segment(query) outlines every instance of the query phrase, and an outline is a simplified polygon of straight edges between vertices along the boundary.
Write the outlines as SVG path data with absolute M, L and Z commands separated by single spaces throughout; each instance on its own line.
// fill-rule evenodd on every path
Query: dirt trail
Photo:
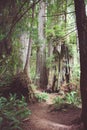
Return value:
M 50 98 L 46 101 L 48 102 L 36 103 L 29 106 L 29 109 L 31 109 L 32 113 L 28 120 L 24 122 L 24 130 L 83 130 L 82 125 L 83 124 L 76 124 L 74 121 L 74 123 L 72 122 L 79 118 L 81 111 L 81 110 L 77 108 L 78 109 L 69 109 L 65 111 L 59 110 L 61 111 L 51 111 L 53 112 L 49 111 L 52 109 L 52 100 L 55 95 L 50 94 L 49 97 Z

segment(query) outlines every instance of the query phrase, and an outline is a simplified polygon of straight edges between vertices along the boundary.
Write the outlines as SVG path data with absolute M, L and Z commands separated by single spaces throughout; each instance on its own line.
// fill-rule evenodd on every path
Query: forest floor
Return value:
M 24 119 L 24 123 L 23 130 L 83 130 L 83 126 L 82 123 L 79 123 L 79 118 L 81 113 L 81 109 L 79 108 L 72 108 L 60 109 L 58 110 L 54 109 L 52 100 L 54 99 L 57 94 L 53 94 L 55 93 L 51 94 L 48 94 L 48 98 L 49 97 L 46 102 L 43 102 L 31 104 L 29 105 L 29 109 L 30 109 L 32 113 L 25 121 Z

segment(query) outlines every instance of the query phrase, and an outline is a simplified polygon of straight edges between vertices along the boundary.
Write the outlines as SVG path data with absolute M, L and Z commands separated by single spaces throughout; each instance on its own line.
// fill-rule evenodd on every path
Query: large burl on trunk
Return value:
M 3 92 L 2 92 L 4 96 L 8 97 L 8 96 L 11 92 L 12 94 L 16 93 L 17 97 L 20 98 L 22 97 L 22 94 L 27 100 L 31 101 L 35 98 L 34 93 L 31 86 L 31 81 L 27 75 L 26 73 L 22 72 L 18 73 L 20 74 L 15 75 L 12 82 L 8 88 L 7 86 L 6 90 L 5 88 Z

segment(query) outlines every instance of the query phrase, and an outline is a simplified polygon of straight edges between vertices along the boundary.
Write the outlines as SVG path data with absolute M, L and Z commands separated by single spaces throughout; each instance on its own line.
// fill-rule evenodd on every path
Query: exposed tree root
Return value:
M 16 77 L 14 77 L 12 82 L 9 87 L 7 87 L 2 90 L 0 90 L 0 91 L 2 94 L 3 95 L 6 97 L 8 97 L 8 96 L 11 92 L 12 94 L 16 93 L 18 98 L 21 98 L 23 94 L 24 98 L 25 96 L 27 100 L 32 102 L 34 100 L 35 96 L 33 90 L 31 86 L 31 81 L 27 75 L 28 74 L 23 73 L 25 72 L 21 72 L 18 74 L 14 76 Z

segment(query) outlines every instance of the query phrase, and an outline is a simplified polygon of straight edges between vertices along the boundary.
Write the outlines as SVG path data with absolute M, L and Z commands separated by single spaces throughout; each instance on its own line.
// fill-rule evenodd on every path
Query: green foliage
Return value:
M 72 70 L 73 72 L 72 73 L 71 82 L 73 82 L 77 85 L 79 85 L 80 79 L 80 66 L 77 62 L 73 67 L 72 65 Z
M 34 85 L 36 84 L 31 84 L 31 86 L 32 90 L 36 90 L 38 86 Z
M 73 77 L 76 77 L 74 78 L 79 80 L 80 78 L 80 66 L 78 64 L 75 66 L 74 66 L 73 70 L 74 69 L 73 73 Z
M 22 121 L 31 114 L 31 111 L 28 109 L 27 104 L 25 101 L 24 97 L 23 96 L 21 100 L 17 99 L 16 94 L 13 95 L 10 95 L 9 99 L 7 99 L 4 97 L 0 97 L 0 128 L 3 130 L 22 130 L 21 125 L 22 125 Z
M 59 97 L 59 96 L 53 99 L 53 102 L 57 108 L 62 108 L 66 103 L 66 105 L 70 105 L 77 106 L 78 108 L 78 106 L 81 102 L 81 100 L 77 92 L 73 91 L 71 92 L 66 94 L 64 98 Z
M 74 32 L 71 36 L 70 34 L 70 44 L 76 44 L 76 39 L 77 41 L 76 37 L 76 34 Z
M 53 99 L 53 103 L 57 106 L 59 106 L 59 107 L 64 104 L 64 99 L 58 96 L 57 97 Z
M 3 82 L 0 82 L 0 86 L 4 86 L 8 85 L 11 81 L 13 76 L 18 72 L 18 71 L 20 67 L 20 71 L 22 68 L 22 64 L 20 63 L 22 63 L 20 58 L 20 54 L 19 51 L 20 45 L 17 40 L 14 40 L 13 45 L 13 49 L 11 53 L 12 54 L 8 56 L 5 54 L 3 54 L 1 59 L 0 60 L 0 80 Z
M 52 29 L 47 29 L 46 32 L 48 38 L 51 37 L 55 36 L 55 33 L 53 29 L 51 28 Z
M 58 38 L 58 39 L 63 37 L 65 33 L 64 34 L 63 25 L 62 26 L 58 25 L 55 25 L 52 27 L 50 29 L 48 25 L 48 30 L 47 28 L 46 33 L 49 40 L 50 36 L 52 39 L 57 38 Z
M 44 92 L 42 93 L 38 93 L 35 95 L 39 102 L 46 101 L 48 98 L 48 94 Z
M 3 38 L 4 39 L 5 36 L 6 35 L 0 32 L 0 42 Z
M 35 43 L 36 47 L 40 47 L 45 43 L 47 42 L 45 40 L 37 39 L 36 38 Z
M 85 4 L 87 5 L 87 0 L 85 0 Z
M 69 56 L 73 57 L 73 54 L 77 52 L 75 52 L 76 48 L 76 34 L 74 33 L 70 35 L 69 39 L 66 43 L 66 44 L 68 48 Z
M 54 59 L 54 56 L 53 55 L 49 57 L 47 57 L 46 64 L 47 68 L 51 68 L 54 64 L 52 64 Z
M 35 74 L 36 70 L 36 49 L 35 44 L 31 47 L 34 47 L 32 49 L 32 53 L 30 61 L 30 76 L 32 80 L 36 80 L 35 79 L 36 72 Z
M 71 104 L 75 106 L 78 106 L 81 102 L 80 97 L 79 97 L 77 92 L 73 91 L 69 93 L 67 93 L 65 98 L 66 98 L 67 103 Z

